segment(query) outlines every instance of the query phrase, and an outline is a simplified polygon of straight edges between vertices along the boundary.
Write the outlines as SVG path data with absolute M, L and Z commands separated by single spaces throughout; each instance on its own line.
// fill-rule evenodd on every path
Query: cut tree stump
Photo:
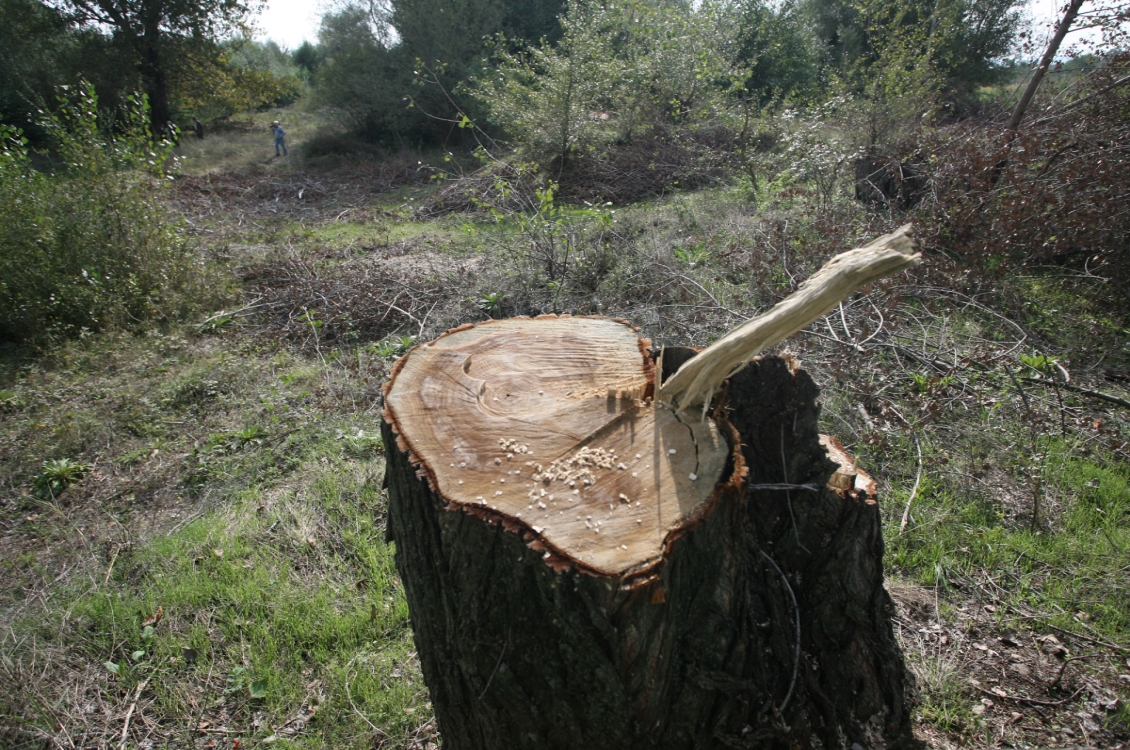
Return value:
M 660 358 L 625 320 L 548 316 L 465 325 L 415 348 L 398 363 L 385 389 L 384 435 L 390 528 L 423 671 L 445 747 L 453 750 L 746 747 L 864 748 L 913 745 L 907 701 L 909 681 L 891 627 L 892 603 L 883 586 L 881 527 L 873 483 L 832 439 L 817 435 L 818 388 L 793 359 L 767 356 L 733 372 L 744 361 L 726 341 L 740 333 L 760 349 L 806 323 L 789 311 L 768 337 L 756 320 L 722 340 L 722 354 L 667 348 Z M 836 302 L 801 288 L 819 301 L 806 314 L 817 315 Z M 720 367 L 725 384 L 701 374 Z

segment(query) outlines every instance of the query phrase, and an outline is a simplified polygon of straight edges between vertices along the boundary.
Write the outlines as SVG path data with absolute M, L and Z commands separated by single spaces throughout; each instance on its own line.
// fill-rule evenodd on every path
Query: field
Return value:
M 548 312 L 627 317 L 657 344 L 703 345 L 788 294 L 830 256 L 892 228 L 898 219 L 843 198 L 769 184 L 722 183 L 625 205 L 562 206 L 525 191 L 505 173 L 482 177 L 472 157 L 361 152 L 317 113 L 283 110 L 244 117 L 198 142 L 187 138 L 168 198 L 203 255 L 233 280 L 228 302 L 189 323 L 139 334 L 101 333 L 36 351 L 0 348 L 0 742 L 14 748 L 435 748 L 440 740 L 415 657 L 406 606 L 385 539 L 380 386 L 394 361 L 414 344 L 467 321 Z M 964 274 L 943 257 L 928 257 L 921 268 L 858 294 L 786 345 L 822 385 L 824 431 L 838 437 L 880 483 L 890 589 L 898 604 L 896 630 L 917 685 L 917 732 L 931 747 L 1126 747 L 1130 733 L 1130 321 L 1105 280 L 1056 268 L 987 277 Z M 277 118 L 288 128 L 291 156 L 275 159 L 266 125 Z

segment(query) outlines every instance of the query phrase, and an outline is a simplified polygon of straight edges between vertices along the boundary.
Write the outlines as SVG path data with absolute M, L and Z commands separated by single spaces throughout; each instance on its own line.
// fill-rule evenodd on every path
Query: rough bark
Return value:
M 150 127 L 153 138 L 157 138 L 166 130 L 166 123 L 170 121 L 172 115 L 169 101 L 168 82 L 166 67 L 166 61 L 162 59 L 161 36 L 157 18 L 146 20 L 144 35 L 138 39 L 137 44 L 140 63 L 139 67 L 149 106 Z
M 733 450 L 711 510 L 667 547 L 662 562 L 644 579 L 597 574 L 580 566 L 556 573 L 540 540 L 520 524 L 464 507 L 454 508 L 429 485 L 428 476 L 387 413 L 381 428 L 388 451 L 389 529 L 409 605 L 419 655 L 446 748 L 476 750 L 495 748 L 575 748 L 853 747 L 897 747 L 913 744 L 907 707 L 908 679 L 890 626 L 891 601 L 882 585 L 880 520 L 872 482 L 829 459 L 817 433 L 818 391 L 810 377 L 790 361 L 773 357 L 757 360 L 729 379 L 715 421 Z M 667 349 L 662 363 L 667 376 L 694 351 Z M 812 485 L 813 490 L 765 488 L 768 484 Z

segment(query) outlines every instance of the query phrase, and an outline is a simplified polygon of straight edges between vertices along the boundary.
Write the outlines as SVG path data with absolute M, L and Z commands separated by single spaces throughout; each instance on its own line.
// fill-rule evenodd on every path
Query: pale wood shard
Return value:
M 797 291 L 762 315 L 752 319 L 723 337 L 685 364 L 660 387 L 659 398 L 680 411 L 707 406 L 718 388 L 728 377 L 763 350 L 776 344 L 820 318 L 844 299 L 863 286 L 916 265 L 921 259 L 910 236 L 911 225 L 907 224 L 891 234 L 885 235 L 864 246 L 838 255 L 800 286 Z
M 386 389 L 386 417 L 435 491 L 456 508 L 514 522 L 534 533 L 538 547 L 596 573 L 621 576 L 658 564 L 670 539 L 708 510 L 731 451 L 713 420 L 684 422 L 673 410 L 642 399 L 653 387 L 653 368 L 643 340 L 624 322 L 594 318 L 542 317 L 488 322 L 456 330 L 416 348 L 401 361 Z
M 855 461 L 847 452 L 843 445 L 837 438 L 821 434 L 819 438 L 819 443 L 825 450 L 829 458 L 837 464 L 838 468 L 829 479 L 827 487 L 838 493 L 855 492 L 860 494 L 873 504 L 877 489 L 875 481 L 869 474 L 858 467 Z

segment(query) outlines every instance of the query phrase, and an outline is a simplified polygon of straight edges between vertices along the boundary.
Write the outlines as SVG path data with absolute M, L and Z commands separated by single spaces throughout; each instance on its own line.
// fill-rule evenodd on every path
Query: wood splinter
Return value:
M 753 357 L 816 321 L 861 287 L 917 265 L 922 255 L 913 252 L 913 241 L 910 236 L 911 225 L 907 224 L 892 233 L 880 237 L 864 246 L 838 255 L 804 283 L 791 295 L 765 313 L 746 322 L 707 348 L 697 357 L 689 361 L 660 387 L 660 399 L 678 410 L 689 410 L 697 406 L 707 407 L 720 384 Z

